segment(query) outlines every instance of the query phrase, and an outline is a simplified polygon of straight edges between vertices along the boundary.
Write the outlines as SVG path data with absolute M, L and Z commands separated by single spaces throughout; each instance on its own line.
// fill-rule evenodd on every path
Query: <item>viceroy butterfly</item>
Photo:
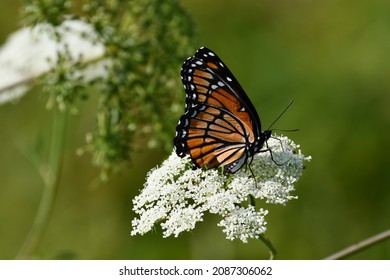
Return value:
M 258 152 L 271 151 L 267 149 L 261 150 L 264 144 L 271 136 L 271 130 L 262 131 L 260 119 L 252 103 L 237 80 L 228 68 L 214 52 L 205 47 L 201 47 L 193 56 L 188 58 L 184 63 L 181 70 L 181 78 L 186 94 L 185 112 L 181 117 L 176 128 L 176 135 L 174 139 L 174 145 L 178 156 L 183 157 L 189 154 L 195 167 L 200 168 L 205 167 L 209 168 L 224 167 L 224 173 L 235 173 L 251 158 Z

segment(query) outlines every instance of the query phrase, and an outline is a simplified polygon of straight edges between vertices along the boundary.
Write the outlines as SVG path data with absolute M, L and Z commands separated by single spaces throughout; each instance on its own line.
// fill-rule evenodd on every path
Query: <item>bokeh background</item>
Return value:
M 301 145 L 303 153 L 314 157 L 296 186 L 299 199 L 284 206 L 268 206 L 268 234 L 277 250 L 279 259 L 321 259 L 347 246 L 390 228 L 390 35 L 390 2 L 378 0 L 323 1 L 223 0 L 214 1 L 198 0 L 179 1 L 193 19 L 199 35 L 200 43 L 214 50 L 230 68 L 247 92 L 258 111 L 264 127 L 268 126 L 293 98 L 295 103 L 275 126 L 284 129 L 301 129 L 287 135 Z M 77 156 L 74 151 L 85 143 L 85 133 L 92 130 L 96 100 L 91 98 L 81 106 L 79 115 L 70 117 L 62 177 L 51 219 L 37 250 L 37 257 L 48 259 L 258 259 L 269 257 L 266 247 L 255 239 L 246 244 L 228 241 L 216 224 L 219 218 L 210 214 L 191 232 L 183 234 L 178 238 L 163 238 L 158 230 L 141 237 L 130 237 L 133 214 L 131 201 L 142 187 L 147 171 L 164 160 L 168 156 L 164 152 L 144 150 L 133 154 L 133 165 L 123 173 L 115 176 L 106 184 L 93 187 L 99 171 L 91 166 L 89 155 Z M 52 112 L 44 109 L 46 98 L 37 92 L 31 92 L 15 104 L 7 104 L 0 107 L 0 259 L 11 259 L 15 257 L 29 230 L 36 212 L 42 191 L 42 181 L 24 153 L 25 148 L 50 136 Z M 19 1 L 0 0 L 0 44 L 12 32 L 18 29 L 18 17 Z M 354 259 L 390 259 L 390 240 L 350 257 Z

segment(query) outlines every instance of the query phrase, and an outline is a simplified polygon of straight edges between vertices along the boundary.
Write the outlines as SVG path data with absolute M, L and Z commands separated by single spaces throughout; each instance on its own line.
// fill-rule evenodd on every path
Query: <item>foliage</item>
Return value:
M 89 151 L 93 157 L 93 163 L 102 168 L 101 179 L 107 179 L 110 173 L 119 169 L 130 162 L 130 154 L 135 148 L 134 137 L 142 135 L 148 139 L 147 147 L 169 150 L 172 148 L 171 140 L 175 123 L 181 111 L 184 94 L 182 95 L 179 74 L 181 62 L 193 51 L 194 34 L 192 23 L 175 0 L 162 1 L 144 0 L 123 1 L 117 0 L 84 1 L 26 0 L 22 16 L 24 24 L 33 25 L 47 23 L 54 27 L 69 19 L 79 19 L 92 25 L 95 34 L 82 34 L 84 38 L 95 43 L 103 44 L 105 50 L 103 55 L 90 61 L 73 57 L 66 45 L 63 51 L 57 54 L 56 66 L 38 82 L 49 97 L 49 107 L 57 104 L 60 110 L 77 111 L 77 102 L 81 99 L 85 99 L 93 92 L 98 94 L 98 103 L 96 113 L 96 122 L 94 130 L 86 136 L 87 144 L 79 152 Z M 106 75 L 84 80 L 79 73 L 92 64 L 95 67 L 103 67 Z M 60 43 L 62 35 L 58 32 L 53 32 L 52 37 Z M 97 66 L 98 62 L 107 62 Z

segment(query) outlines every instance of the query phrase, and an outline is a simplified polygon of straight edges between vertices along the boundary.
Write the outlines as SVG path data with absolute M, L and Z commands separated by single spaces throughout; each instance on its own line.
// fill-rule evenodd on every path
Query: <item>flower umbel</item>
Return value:
M 212 169 L 193 169 L 190 157 L 179 158 L 174 151 L 159 167 L 151 170 L 147 175 L 147 179 L 140 194 L 133 199 L 133 210 L 140 216 L 132 221 L 132 235 L 143 234 L 151 230 L 155 224 L 160 224 L 162 228 L 164 237 L 173 236 L 177 237 L 181 232 L 193 230 L 197 222 L 202 221 L 205 212 L 221 215 L 222 219 L 218 224 L 223 230 L 229 240 L 239 239 L 246 244 L 248 238 L 257 238 L 266 231 L 266 224 L 265 217 L 269 211 L 262 208 L 256 209 L 254 205 L 248 205 L 247 201 L 249 196 L 267 203 L 286 205 L 287 201 L 298 198 L 290 194 L 295 188 L 294 184 L 298 181 L 304 168 L 304 163 L 312 159 L 302 154 L 299 146 L 285 136 L 268 139 L 268 145 L 272 152 L 266 151 L 256 154 L 251 165 L 255 177 L 245 168 L 232 175 L 223 174 L 222 170 Z

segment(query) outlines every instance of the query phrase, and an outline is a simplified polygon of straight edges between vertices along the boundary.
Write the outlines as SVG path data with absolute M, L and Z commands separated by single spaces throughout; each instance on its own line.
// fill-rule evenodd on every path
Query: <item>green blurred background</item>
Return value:
M 214 50 L 232 70 L 252 100 L 266 128 L 293 98 L 295 103 L 277 124 L 278 128 L 287 129 L 300 128 L 288 136 L 301 145 L 303 153 L 314 157 L 297 185 L 298 200 L 290 202 L 285 206 L 269 206 L 268 234 L 277 250 L 279 259 L 320 259 L 345 247 L 389 228 L 390 224 L 390 154 L 389 150 L 390 132 L 390 2 L 378 0 L 317 1 L 299 0 L 226 1 L 182 0 L 181 4 L 193 18 L 202 44 Z M 96 101 L 92 98 L 81 106 L 80 114 L 69 119 L 65 161 L 59 191 L 48 227 L 38 247 L 37 254 L 42 259 L 255 259 L 268 257 L 267 249 L 258 241 L 253 240 L 246 244 L 226 240 L 220 228 L 216 227 L 218 217 L 210 215 L 191 232 L 183 234 L 178 238 L 163 239 L 159 231 L 136 237 L 129 236 L 133 216 L 131 200 L 142 187 L 147 171 L 164 160 L 168 154 L 145 150 L 134 154 L 132 167 L 105 184 L 95 188 L 91 187 L 100 172 L 91 166 L 89 155 L 78 157 L 74 151 L 85 143 L 85 133 L 92 130 Z M 0 205 L 0 259 L 11 259 L 15 257 L 32 224 L 42 192 L 42 182 L 32 164 L 24 154 L 25 148 L 50 136 L 52 112 L 44 109 L 46 98 L 37 92 L 31 92 L 15 104 L 7 104 L 0 107 L 0 162 L 1 166 Z M 0 42 L 3 43 L 9 34 L 17 29 L 19 1 L 0 0 Z M 390 259 L 390 240 L 350 257 L 354 259 Z

